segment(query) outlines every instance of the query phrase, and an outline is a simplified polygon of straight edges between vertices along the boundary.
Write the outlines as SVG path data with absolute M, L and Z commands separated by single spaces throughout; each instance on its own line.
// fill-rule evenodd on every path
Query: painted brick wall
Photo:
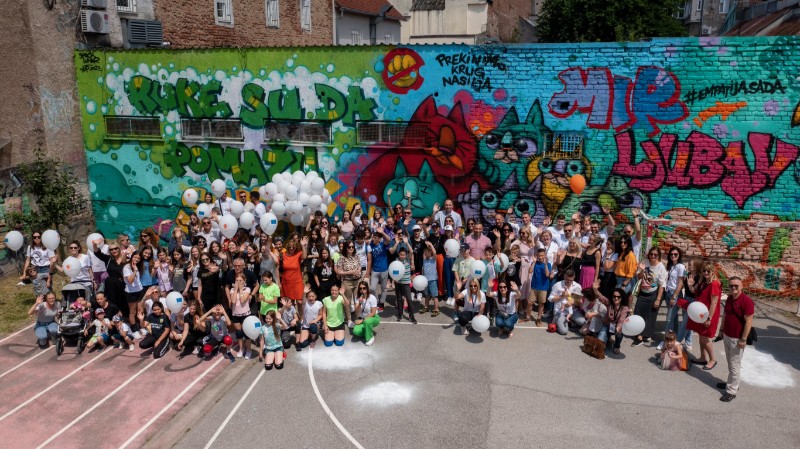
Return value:
M 311 5 L 312 28 L 310 32 L 301 30 L 300 13 L 300 0 L 279 0 L 280 24 L 279 29 L 266 27 L 265 0 L 232 0 L 233 16 L 233 26 L 217 25 L 215 21 L 213 1 L 180 0 L 162 1 L 156 2 L 156 16 L 163 24 L 165 42 L 169 41 L 174 48 L 255 47 L 329 45 L 333 43 L 332 1 L 326 0 L 312 0 Z
M 538 224 L 545 217 L 580 212 L 600 218 L 601 206 L 611 207 L 619 224 L 630 222 L 632 208 L 640 208 L 650 217 L 652 242 L 665 248 L 675 243 L 692 255 L 715 258 L 726 276 L 737 274 L 748 279 L 748 285 L 776 295 L 800 295 L 800 282 L 794 277 L 800 253 L 798 166 L 800 109 L 800 37 L 773 38 L 669 39 L 623 44 L 465 46 L 459 45 L 285 48 L 234 50 L 93 52 L 103 62 L 96 71 L 77 64 L 87 162 L 98 226 L 108 233 L 136 231 L 166 218 L 183 220 L 192 210 L 181 203 L 180 193 L 191 187 L 204 192 L 212 179 L 225 179 L 231 190 L 254 189 L 286 170 L 306 169 L 320 171 L 334 200 L 327 213 L 337 216 L 357 202 L 379 207 L 404 202 L 420 217 L 434 205 L 452 197 L 466 217 L 491 222 L 495 211 L 511 209 L 517 217 L 527 210 Z M 180 117 L 215 117 L 241 118 L 244 138 L 237 141 L 191 141 L 181 136 Z M 328 121 L 331 126 L 331 142 L 314 144 L 265 140 L 264 129 L 271 120 Z M 154 116 L 160 120 L 162 135 L 154 140 L 108 139 L 102 119 L 115 115 Z M 383 144 L 358 140 L 356 129 L 376 121 L 424 123 L 409 128 L 398 141 Z M 586 178 L 587 188 L 578 195 L 568 185 L 577 174 Z M 401 197 L 410 191 L 410 203 Z

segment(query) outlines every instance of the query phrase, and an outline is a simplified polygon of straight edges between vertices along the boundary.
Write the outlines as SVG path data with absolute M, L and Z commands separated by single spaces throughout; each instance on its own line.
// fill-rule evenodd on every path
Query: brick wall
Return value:
M 156 5 L 156 18 L 162 21 L 164 30 L 164 40 L 169 42 L 173 48 L 253 47 L 328 45 L 333 43 L 332 1 L 328 0 L 311 0 L 311 31 L 302 31 L 300 19 L 300 0 L 279 0 L 280 27 L 270 28 L 266 27 L 265 0 L 232 0 L 233 18 L 233 26 L 217 25 L 215 21 L 213 1 L 209 0 L 200 1 L 194 0 L 157 0 Z

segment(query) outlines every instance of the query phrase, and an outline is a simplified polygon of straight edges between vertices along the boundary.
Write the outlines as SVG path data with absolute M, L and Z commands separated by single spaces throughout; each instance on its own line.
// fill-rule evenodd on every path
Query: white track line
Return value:
M 25 331 L 33 327 L 35 323 L 34 323 L 22 329 L 7 336 L 2 339 L 0 339 L 0 343 L 1 343 Z
M 313 349 L 309 347 L 308 369 L 308 373 L 315 394 L 322 407 L 328 416 L 346 438 L 358 449 L 365 449 L 345 428 L 337 419 L 328 406 L 322 396 L 316 383 L 313 371 Z
M 243 395 L 239 400 L 231 411 L 208 442 L 204 447 L 204 449 L 209 449 L 213 444 L 237 411 L 251 392 L 262 376 L 265 374 L 266 370 L 260 369 L 259 375 L 257 376 Z
M 47 445 L 69 429 L 116 394 L 160 360 L 161 359 L 155 359 L 140 370 L 118 387 L 83 413 L 35 448 L 40 449 Z
M 148 423 L 143 426 L 126 441 L 121 445 L 119 449 L 125 449 L 139 436 L 147 429 L 162 415 L 174 405 L 179 400 L 193 387 L 212 370 L 222 361 L 227 359 L 223 357 L 221 357 L 208 368 L 182 391 L 169 403 L 148 421 Z
M 55 348 L 52 345 L 45 349 L 41 351 L 37 354 L 33 356 L 28 358 L 22 362 L 10 369 L 0 374 L 0 378 L 1 378 L 14 371 L 33 360 L 42 355 L 46 354 L 49 350 Z
M 26 406 L 49 391 L 70 378 L 72 376 L 79 372 L 84 368 L 97 360 L 105 354 L 112 352 L 110 351 L 105 351 L 98 354 L 90 360 L 77 368 L 61 379 L 54 383 L 44 390 L 40 392 L 0 417 L 0 421 L 2 421 Z
M 457 323 L 450 322 L 448 323 L 436 323 L 418 322 L 417 325 L 437 326 L 443 328 L 459 324 Z M 413 323 L 404 321 L 399 322 L 393 321 L 387 319 L 386 321 L 381 321 L 380 324 L 391 324 L 410 325 L 414 325 Z M 546 330 L 546 327 L 524 326 L 515 326 L 514 329 L 531 329 Z

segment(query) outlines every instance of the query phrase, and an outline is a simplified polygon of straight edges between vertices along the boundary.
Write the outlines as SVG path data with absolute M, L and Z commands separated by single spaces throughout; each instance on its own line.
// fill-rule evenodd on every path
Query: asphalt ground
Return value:
M 146 448 L 212 448 L 283 447 L 301 448 L 538 447 L 647 448 L 682 447 L 769 448 L 799 447 L 800 439 L 798 388 L 800 361 L 800 327 L 795 319 L 766 307 L 757 307 L 755 325 L 759 332 L 758 345 L 746 348 L 743 365 L 743 383 L 735 401 L 723 403 L 715 383 L 727 380 L 727 367 L 721 342 L 715 344 L 719 365 L 707 372 L 695 366 L 687 372 L 661 371 L 654 363 L 656 347 L 630 347 L 631 340 L 624 341 L 621 354 L 598 361 L 581 352 L 582 337 L 574 333 L 564 337 L 522 324 L 511 339 L 497 338 L 494 330 L 465 338 L 447 316 L 416 315 L 421 324 L 396 323 L 392 308 L 387 306 L 373 347 L 349 336 L 343 347 L 290 350 L 284 370 L 267 372 L 257 360 L 237 364 L 224 385 L 222 376 L 149 439 Z M 697 341 L 691 354 L 700 355 Z

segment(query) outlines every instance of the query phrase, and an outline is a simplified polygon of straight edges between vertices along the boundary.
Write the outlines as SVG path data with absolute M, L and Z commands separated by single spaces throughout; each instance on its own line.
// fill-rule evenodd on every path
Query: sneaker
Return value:
M 410 320 L 412 324 L 417 324 L 417 322 L 415 318 L 413 317 L 411 317 Z
M 135 348 L 134 344 L 130 344 L 128 347 L 129 351 L 132 352 L 136 349 Z
M 312 341 L 310 344 L 310 346 L 312 349 L 315 348 L 316 342 L 317 341 Z
M 366 342 L 366 346 L 372 346 L 375 342 L 375 337 L 373 336 L 370 340 Z
M 450 306 L 454 306 L 455 302 L 455 299 L 453 297 L 449 297 L 446 302 L 447 305 Z
M 348 320 L 348 326 L 350 329 L 354 328 L 355 324 L 354 321 L 350 320 L 349 322 Z
M 730 394 L 726 392 L 720 397 L 720 401 L 725 402 L 730 402 L 737 397 L 733 394 Z
M 664 346 L 664 342 L 662 342 L 658 344 L 656 349 L 660 351 L 662 350 Z
M 237 358 L 242 358 L 244 354 L 243 353 L 241 350 L 237 352 L 236 357 Z
M 192 352 L 193 355 L 197 355 L 200 351 L 200 350 L 199 346 L 195 346 Z
M 644 340 L 634 340 L 634 342 L 630 345 L 633 347 L 637 347 L 642 345 L 643 343 L 644 345 Z
M 397 318 L 397 322 L 398 322 L 402 321 L 403 317 L 402 316 L 398 316 Z
M 458 322 L 458 315 L 454 312 L 451 317 L 452 318 L 454 322 Z
M 244 356 L 245 359 L 249 360 L 253 358 L 253 355 L 251 351 L 247 351 Z
M 383 304 L 379 304 L 378 306 L 378 310 L 379 312 L 383 312 L 384 310 L 384 306 Z
M 138 331 L 134 332 L 133 333 L 133 338 L 134 340 L 138 340 L 142 338 L 142 336 L 140 332 Z
M 684 348 L 688 351 L 691 351 L 692 349 L 692 345 L 690 344 L 684 344 Z
M 231 352 L 227 352 L 227 354 L 226 354 L 229 359 L 231 363 L 233 363 L 235 362 L 235 358 L 233 354 Z
M 120 343 L 118 343 L 114 345 L 114 348 L 117 349 L 123 349 L 123 345 Z

